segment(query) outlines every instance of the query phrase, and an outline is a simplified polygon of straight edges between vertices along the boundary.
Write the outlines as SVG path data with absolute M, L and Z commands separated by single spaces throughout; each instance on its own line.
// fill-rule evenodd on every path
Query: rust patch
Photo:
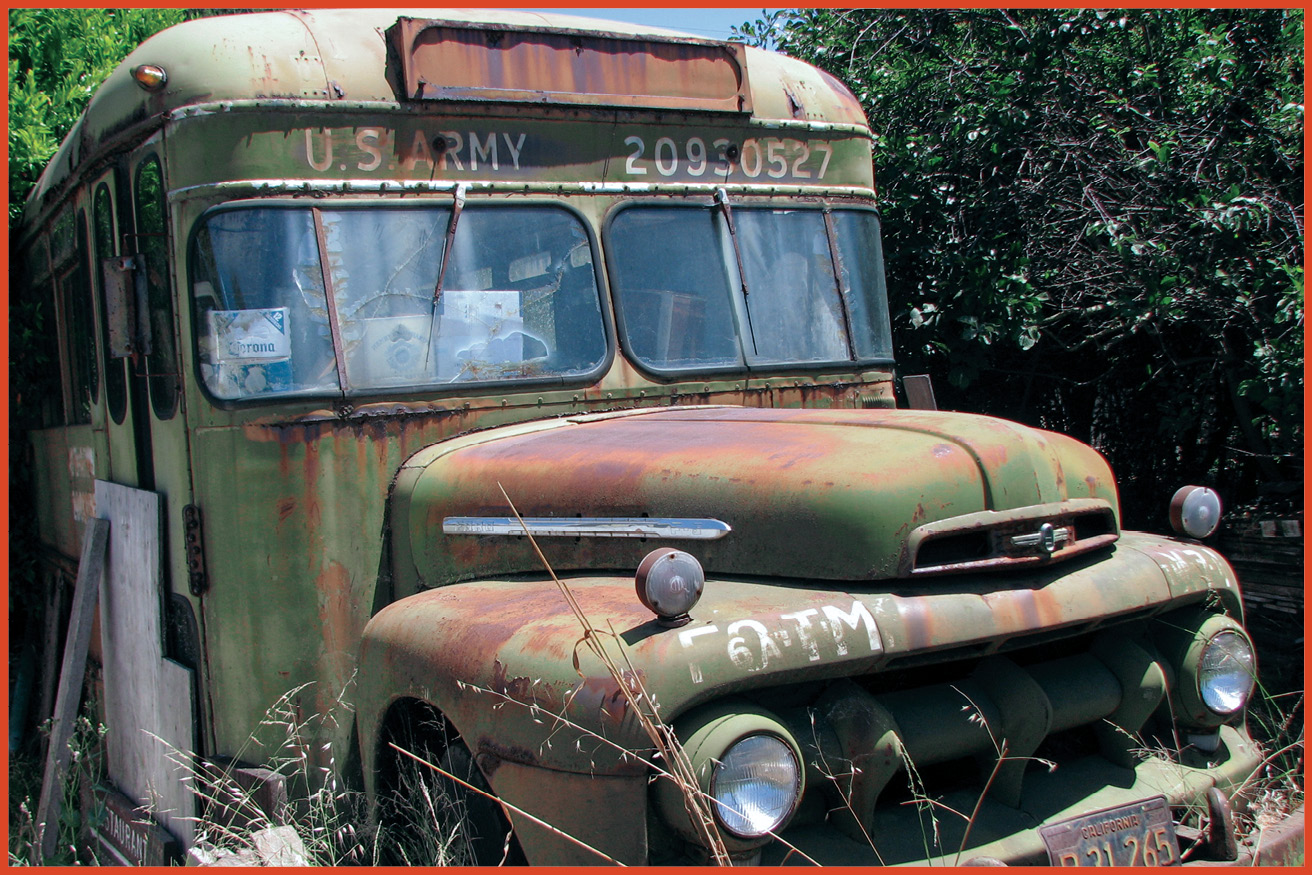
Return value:
M 907 637 L 907 643 L 900 648 L 904 650 L 916 651 L 928 648 L 934 640 L 934 625 L 932 613 L 927 610 L 923 599 L 918 598 L 898 599 L 897 606 L 899 618 L 902 622 L 904 631 Z
M 320 446 L 316 443 L 310 443 L 305 446 L 305 458 L 303 464 L 303 470 L 304 476 L 302 481 L 305 491 L 304 499 L 302 504 L 307 521 L 307 525 L 312 529 L 317 529 L 321 524 L 321 506 L 319 496 L 320 487 L 319 479 L 321 471 L 320 458 Z
M 502 762 L 509 762 L 532 766 L 538 765 L 539 759 L 535 751 L 525 747 L 504 744 L 488 736 L 480 736 L 473 747 L 476 752 L 475 759 L 486 776 L 490 778 L 495 773 Z
M 359 613 L 352 597 L 349 571 L 339 563 L 333 560 L 316 577 L 315 584 L 318 595 L 318 610 L 325 662 L 334 681 L 333 688 L 317 683 L 315 694 L 319 713 L 329 713 L 337 695 L 348 680 L 353 669 L 360 631 L 357 619 Z
M 629 716 L 628 703 L 623 691 L 612 677 L 587 677 L 571 699 L 571 709 L 579 709 L 586 715 L 596 714 L 602 723 L 614 727 L 622 726 Z M 630 684 L 630 689 L 636 691 L 636 684 L 629 675 L 626 679 Z
M 297 506 L 297 500 L 294 498 L 283 498 L 278 501 L 277 506 L 277 511 L 279 523 L 283 523 L 294 513 Z
M 404 100 L 458 99 L 524 101 L 582 105 L 670 106 L 673 101 L 683 108 L 737 112 L 751 112 L 744 51 L 741 46 L 682 39 L 497 26 L 406 18 L 402 17 L 387 35 L 400 65 Z

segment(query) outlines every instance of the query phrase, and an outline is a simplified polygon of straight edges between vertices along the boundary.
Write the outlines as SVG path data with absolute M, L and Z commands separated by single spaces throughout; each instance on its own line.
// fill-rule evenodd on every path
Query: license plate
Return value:
M 1164 797 L 1157 797 L 1149 800 L 1111 808 L 1041 827 L 1040 834 L 1046 846 L 1050 863 L 1055 866 L 1167 866 L 1180 864 L 1180 853 L 1168 803 Z

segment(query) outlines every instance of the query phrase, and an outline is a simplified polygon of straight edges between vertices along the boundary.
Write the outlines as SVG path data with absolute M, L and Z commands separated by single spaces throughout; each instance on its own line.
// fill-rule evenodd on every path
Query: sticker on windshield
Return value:
M 520 292 L 510 290 L 493 290 L 483 291 L 452 290 L 443 292 L 440 310 L 439 355 L 439 376 L 448 380 L 472 380 L 505 378 L 523 370 L 527 361 L 547 355 L 546 343 L 525 331 Z
M 427 342 L 432 330 L 432 318 L 425 315 L 412 316 L 367 318 L 347 327 L 343 331 L 347 345 L 348 370 L 353 385 L 372 387 L 398 386 L 422 381 L 431 370 L 430 356 L 426 354 Z
M 285 359 L 291 355 L 291 347 L 288 326 L 289 311 L 287 307 L 237 310 L 213 310 L 208 312 L 209 329 L 212 340 L 211 357 L 214 364 L 239 363 Z

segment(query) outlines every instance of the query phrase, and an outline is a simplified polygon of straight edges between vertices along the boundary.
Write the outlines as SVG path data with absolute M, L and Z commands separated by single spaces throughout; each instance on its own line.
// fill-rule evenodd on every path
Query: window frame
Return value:
M 587 216 L 577 206 L 554 199 L 533 197 L 513 199 L 467 197 L 462 210 L 526 207 L 548 207 L 567 213 L 584 230 L 590 251 L 605 351 L 597 365 L 587 372 L 571 376 L 554 375 L 521 379 L 470 381 L 424 385 L 262 395 L 236 399 L 215 396 L 202 376 L 201 331 L 204 322 L 193 294 L 200 259 L 195 258 L 197 239 L 205 223 L 215 214 L 252 209 L 338 210 L 343 209 L 413 209 L 424 205 L 449 211 L 454 202 L 448 197 L 368 199 L 362 198 L 327 198 L 310 202 L 282 197 L 230 199 L 201 211 L 189 228 L 185 248 L 187 286 L 186 297 L 192 324 L 190 347 L 195 382 L 205 399 L 214 407 L 225 410 L 278 406 L 322 406 L 325 400 L 344 405 L 370 399 L 470 397 L 511 394 L 535 390 L 583 387 L 595 384 L 611 368 L 616 354 L 613 315 L 603 267 L 601 242 Z
M 795 375 L 858 371 L 873 368 L 892 368 L 895 360 L 892 340 L 886 280 L 884 284 L 884 306 L 889 330 L 888 356 L 862 356 L 857 353 L 857 342 L 851 324 L 851 303 L 844 297 L 849 291 L 839 279 L 837 288 L 848 316 L 843 319 L 847 345 L 853 358 L 828 361 L 800 362 L 753 362 L 743 345 L 742 317 L 746 309 L 740 291 L 742 279 L 736 259 L 727 265 L 735 329 L 739 330 L 740 364 L 729 366 L 719 364 L 673 368 L 658 367 L 639 358 L 630 343 L 623 296 L 617 280 L 614 222 L 626 212 L 635 209 L 670 209 L 703 210 L 713 215 L 720 211 L 720 205 L 713 196 L 681 199 L 653 198 L 629 200 L 615 206 L 605 218 L 602 231 L 603 247 L 607 261 L 607 271 L 617 327 L 619 350 L 639 372 L 656 381 L 665 383 L 714 377 L 761 378 L 779 375 Z M 809 198 L 805 200 L 768 200 L 749 196 L 735 199 L 728 205 L 733 212 L 781 210 L 795 211 L 868 213 L 874 216 L 880 235 L 879 264 L 883 268 L 882 217 L 878 209 L 869 203 L 832 198 Z M 839 232 L 833 230 L 835 241 Z
M 92 281 L 98 309 L 98 331 L 101 347 L 102 385 L 106 411 L 114 424 L 120 426 L 127 420 L 128 402 L 128 379 L 126 359 L 110 356 L 108 318 L 108 300 L 102 261 L 117 255 L 120 248 L 115 202 L 113 170 L 90 186 L 90 211 L 91 245 L 94 255 L 91 261 L 93 275 Z M 107 213 L 104 217 L 108 222 L 108 239 L 102 240 L 100 236 L 101 202 L 102 192 Z
M 145 369 L 150 408 L 155 418 L 161 422 L 172 420 L 178 413 L 181 405 L 182 379 L 178 349 L 177 304 L 172 279 L 173 254 L 171 244 L 168 193 L 163 157 L 155 151 L 148 151 L 133 165 L 131 176 L 131 203 L 134 227 L 131 246 L 125 247 L 145 258 L 148 290 L 147 298 L 151 319 L 151 351 L 141 359 Z M 146 230 L 144 225 L 141 177 L 152 163 L 159 175 L 158 209 L 161 226 L 158 230 Z M 143 241 L 147 238 L 159 238 L 158 253 L 162 261 L 160 265 L 160 284 L 150 284 L 151 256 Z M 167 309 L 157 310 L 156 303 L 163 303 Z

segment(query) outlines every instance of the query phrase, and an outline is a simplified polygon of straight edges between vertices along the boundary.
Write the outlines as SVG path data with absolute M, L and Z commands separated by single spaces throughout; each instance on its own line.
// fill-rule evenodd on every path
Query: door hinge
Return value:
M 191 593 L 196 596 L 201 595 L 209 588 L 205 565 L 201 511 L 197 505 L 188 505 L 183 508 L 184 536 L 189 588 Z

